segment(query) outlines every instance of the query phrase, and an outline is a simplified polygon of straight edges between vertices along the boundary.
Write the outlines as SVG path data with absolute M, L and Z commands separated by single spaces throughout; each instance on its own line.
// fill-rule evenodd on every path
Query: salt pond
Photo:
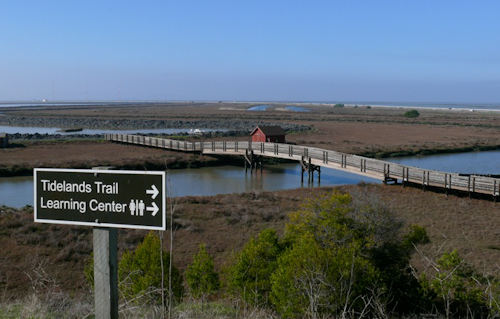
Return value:
M 24 134 L 62 134 L 66 135 L 77 134 L 88 134 L 92 135 L 109 133 L 118 134 L 133 134 L 137 133 L 144 134 L 152 133 L 165 134 L 173 134 L 185 132 L 189 132 L 191 129 L 181 128 L 143 129 L 112 130 L 102 129 L 84 129 L 80 131 L 69 132 L 65 133 L 57 132 L 57 131 L 65 128 L 57 127 L 38 127 L 8 126 L 4 126 L 0 125 L 0 132 L 11 134 L 19 133 Z M 227 131 L 227 129 L 200 129 L 205 132 L 218 131 Z

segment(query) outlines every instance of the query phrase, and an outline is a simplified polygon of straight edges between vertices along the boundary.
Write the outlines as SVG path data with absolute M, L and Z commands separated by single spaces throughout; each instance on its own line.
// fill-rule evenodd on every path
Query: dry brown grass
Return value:
M 319 147 L 348 153 L 374 155 L 379 154 L 430 151 L 448 151 L 468 149 L 495 148 L 500 147 L 498 140 L 500 132 L 500 112 L 476 112 L 421 110 L 419 118 L 409 119 L 402 116 L 404 110 L 393 108 L 335 108 L 323 106 L 309 106 L 312 111 L 308 113 L 301 113 L 277 111 L 282 106 L 278 105 L 265 112 L 252 112 L 242 110 L 249 105 L 236 104 L 231 106 L 241 110 L 237 111 L 221 110 L 221 104 L 171 104 L 160 106 L 152 106 L 74 107 L 39 110 L 8 109 L 7 114 L 27 116 L 114 119 L 137 119 L 137 114 L 141 114 L 141 119 L 182 120 L 218 120 L 222 121 L 243 120 L 262 122 L 277 122 L 292 123 L 310 126 L 313 130 L 302 132 L 292 132 L 288 134 L 287 141 L 301 145 Z M 151 169 L 198 166 L 214 164 L 217 160 L 213 157 L 98 141 L 64 142 L 23 142 L 17 147 L 0 149 L 0 175 L 28 174 L 33 167 L 42 167 L 85 168 L 108 165 L 131 169 Z M 216 138 L 220 140 L 250 140 L 249 135 L 238 137 Z
M 253 112 L 220 110 L 220 105 L 176 105 L 162 106 L 74 108 L 32 111 L 13 111 L 30 115 L 67 117 L 136 118 L 139 110 L 145 119 L 242 119 L 266 121 L 281 121 L 313 126 L 313 131 L 288 134 L 288 141 L 351 153 L 473 147 L 486 146 L 497 146 L 500 129 L 499 113 L 423 111 L 418 119 L 407 119 L 401 116 L 403 111 L 396 109 L 339 109 L 315 107 L 313 113 L 290 113 L 274 110 L 267 112 Z M 366 189 L 379 195 L 397 216 L 404 218 L 410 224 L 419 224 L 427 229 L 433 243 L 421 249 L 422 255 L 414 257 L 414 263 L 421 271 L 427 267 L 424 256 L 430 258 L 455 248 L 479 269 L 490 273 L 499 270 L 500 250 L 500 205 L 489 201 L 441 194 L 408 187 L 372 185 L 354 185 L 340 188 L 347 191 Z M 267 227 L 273 227 L 282 232 L 289 212 L 296 210 L 304 199 L 320 192 L 331 191 L 329 188 L 223 195 L 211 197 L 187 197 L 177 199 L 174 220 L 175 231 L 174 252 L 175 264 L 184 269 L 197 251 L 199 242 L 206 242 L 208 251 L 215 256 L 217 267 L 221 267 L 232 252 L 239 249 L 253 236 Z M 0 240 L 2 244 L 2 257 L 0 261 L 0 290 L 4 299 L 18 298 L 43 287 L 33 285 L 33 278 L 37 278 L 33 270 L 43 266 L 45 270 L 44 278 L 38 278 L 37 283 L 50 283 L 50 288 L 85 295 L 88 290 L 82 270 L 91 252 L 91 229 L 80 227 L 34 224 L 31 209 L 16 210 L 0 206 Z M 87 167 L 109 165 L 139 169 L 148 163 L 163 168 L 180 163 L 186 166 L 213 160 L 212 158 L 129 145 L 87 141 L 83 142 L 51 142 L 29 143 L 25 147 L 0 149 L 0 169 L 15 166 L 28 168 L 39 167 Z M 127 249 L 134 249 L 147 232 L 137 230 L 119 230 L 120 253 Z
M 156 169 L 163 170 L 174 167 L 189 167 L 209 165 L 217 160 L 212 157 L 189 153 L 169 151 L 161 149 L 99 141 L 44 142 L 27 142 L 18 147 L 0 149 L 0 174 L 7 175 L 11 173 L 15 175 L 17 171 L 27 175 L 34 168 L 91 168 L 97 166 L 115 166 L 127 169 L 147 170 Z
M 250 238 L 266 228 L 272 227 L 283 233 L 288 213 L 297 210 L 304 199 L 322 192 L 330 192 L 333 188 L 301 189 L 273 192 L 221 195 L 210 197 L 186 197 L 177 199 L 174 215 L 174 263 L 182 269 L 190 263 L 201 242 L 206 243 L 208 251 L 215 257 L 217 267 L 221 268 L 231 253 L 241 248 Z M 377 194 L 397 216 L 405 219 L 408 224 L 419 224 L 427 229 L 433 243 L 422 248 L 422 254 L 431 259 L 438 254 L 455 248 L 480 270 L 490 273 L 498 271 L 500 224 L 500 205 L 486 200 L 472 199 L 430 192 L 408 187 L 364 184 L 340 187 L 343 191 L 370 192 Z M 2 244 L 2 261 L 0 265 L 0 290 L 11 296 L 20 296 L 35 289 L 29 275 L 39 265 L 51 265 L 45 268 L 47 274 L 62 291 L 71 291 L 75 293 L 84 293 L 89 289 L 84 279 L 83 268 L 92 250 L 91 229 L 84 227 L 42 224 L 34 224 L 31 209 L 18 210 L 2 207 L 0 214 L 0 240 Z M 119 230 L 119 254 L 126 249 L 134 249 L 147 232 L 138 230 Z M 414 263 L 420 270 L 427 266 L 421 256 L 415 256 Z
M 327 106 L 309 105 L 310 112 L 288 112 L 280 111 L 285 105 L 275 105 L 266 112 L 244 111 L 251 104 L 209 103 L 167 103 L 163 105 L 152 105 L 104 106 L 52 108 L 35 110 L 11 109 L 5 113 L 20 116 L 59 117 L 113 119 L 137 119 L 139 113 L 140 119 L 163 120 L 221 120 L 244 120 L 262 122 L 276 122 L 293 123 L 311 126 L 313 131 L 289 134 L 288 141 L 306 145 L 313 145 L 343 152 L 360 154 L 368 152 L 398 152 L 402 150 L 443 149 L 455 149 L 500 146 L 498 139 L 500 131 L 500 112 L 477 112 L 442 110 L 419 110 L 421 117 L 410 119 L 403 116 L 405 109 L 376 107 L 372 108 L 358 107 L 335 108 Z

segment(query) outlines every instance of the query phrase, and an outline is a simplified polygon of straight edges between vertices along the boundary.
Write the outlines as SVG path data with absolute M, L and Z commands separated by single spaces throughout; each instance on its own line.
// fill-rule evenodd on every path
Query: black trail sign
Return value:
M 105 227 L 165 230 L 166 224 L 165 218 L 166 198 L 166 172 L 136 171 L 59 169 L 40 169 L 34 169 L 34 210 L 35 222 L 96 226 Z

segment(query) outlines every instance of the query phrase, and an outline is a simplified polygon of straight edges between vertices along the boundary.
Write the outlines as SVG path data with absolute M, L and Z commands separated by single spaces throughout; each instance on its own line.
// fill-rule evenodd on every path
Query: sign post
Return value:
M 118 282 L 117 237 L 117 228 L 100 228 L 96 227 L 93 231 L 94 267 L 94 282 L 95 294 L 94 298 L 95 304 L 95 318 L 110 319 L 118 319 Z
M 106 318 L 113 319 L 118 318 L 117 245 L 117 228 L 127 228 L 161 230 L 166 230 L 166 176 L 165 172 L 119 171 L 108 170 L 104 168 L 97 168 L 93 170 L 59 169 L 34 169 L 34 210 L 35 222 L 93 226 L 95 302 L 95 318 Z
M 117 245 L 117 228 L 106 228 L 94 227 L 93 232 L 94 269 L 94 314 L 96 318 L 109 319 L 118 319 L 118 307 L 119 303 L 118 290 L 118 268 Z M 95 170 L 107 170 L 112 168 L 106 167 L 94 167 Z

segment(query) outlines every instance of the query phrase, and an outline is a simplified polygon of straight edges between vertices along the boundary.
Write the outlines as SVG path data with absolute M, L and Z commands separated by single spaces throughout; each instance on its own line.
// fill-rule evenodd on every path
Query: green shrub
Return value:
M 459 255 L 457 251 L 454 250 L 448 253 L 444 253 L 435 263 L 435 274 L 430 276 L 424 274 L 421 278 L 422 282 L 423 291 L 434 307 L 448 318 L 455 317 L 464 317 L 481 318 L 488 316 L 488 296 L 491 301 L 489 310 L 497 312 L 495 318 L 498 314 L 498 290 L 495 296 L 489 296 L 485 293 L 494 289 L 498 289 L 498 280 L 492 280 L 479 273 Z
M 205 244 L 200 244 L 198 253 L 194 257 L 193 262 L 188 266 L 185 274 L 187 283 L 194 298 L 200 298 L 205 299 L 205 297 L 217 291 L 220 285 L 218 273 L 214 270 L 214 259 L 207 253 Z
M 182 298 L 184 292 L 182 276 L 176 267 L 172 265 L 172 278 L 169 277 L 170 254 L 167 252 L 161 252 L 161 243 L 159 238 L 154 232 L 150 232 L 138 246 L 134 252 L 126 251 L 123 255 L 118 267 L 119 284 L 119 288 L 123 296 L 129 300 L 133 299 L 152 302 L 161 304 L 162 290 L 162 272 L 164 277 L 164 283 L 163 287 L 166 300 L 168 295 L 169 279 L 171 282 L 173 298 L 175 302 L 179 302 Z
M 403 116 L 409 118 L 415 118 L 420 116 L 419 112 L 417 110 L 413 109 L 411 110 L 409 110 L 404 113 Z
M 235 257 L 231 265 L 228 267 L 226 275 L 226 283 L 231 294 L 240 297 L 251 304 L 260 305 L 267 305 L 268 295 L 271 289 L 271 284 L 270 277 L 276 268 L 277 264 L 277 259 L 284 249 L 284 245 L 280 242 L 274 229 L 268 229 L 261 232 L 257 238 L 252 238 Z
M 345 107 L 345 105 L 341 103 L 338 103 L 334 105 L 334 108 L 341 108 Z
M 285 318 L 302 318 L 327 317 L 333 314 L 340 314 L 346 304 L 351 308 L 357 303 L 356 299 L 361 296 L 366 287 L 373 285 L 376 279 L 376 272 L 374 268 L 359 252 L 359 247 L 355 242 L 347 246 L 326 247 L 317 242 L 310 236 L 305 236 L 294 243 L 293 247 L 285 252 L 278 260 L 278 267 L 271 277 L 272 281 L 272 289 L 270 297 L 278 312 Z M 360 304 L 359 310 L 365 305 Z
M 319 196 L 304 204 L 300 210 L 290 215 L 290 221 L 286 226 L 285 239 L 292 247 L 278 259 L 278 266 L 272 277 L 273 282 L 271 300 L 284 317 L 292 317 L 300 314 L 309 317 L 335 314 L 342 317 L 347 309 L 354 312 L 363 310 L 367 305 L 363 302 L 374 297 L 374 293 L 388 300 L 386 306 L 399 312 L 409 312 L 408 306 L 419 304 L 418 291 L 418 281 L 411 275 L 409 262 L 416 246 L 429 241 L 424 228 L 414 225 L 408 232 L 404 232 L 404 223 L 396 219 L 378 198 L 366 190 L 353 196 L 335 191 L 324 196 Z
M 260 233 L 258 237 L 251 240 L 235 258 L 227 273 L 226 283 L 231 293 L 260 306 L 267 305 L 267 300 L 285 318 L 344 317 L 365 312 L 374 317 L 387 317 L 386 309 L 400 313 L 408 313 L 423 303 L 419 283 L 411 273 L 410 260 L 416 246 L 429 242 L 425 229 L 419 226 L 412 226 L 406 232 L 403 222 L 395 218 L 380 200 L 366 189 L 352 196 L 338 191 L 314 198 L 307 202 L 296 212 L 290 214 L 285 230 L 285 235 L 280 241 L 275 230 L 269 229 Z

